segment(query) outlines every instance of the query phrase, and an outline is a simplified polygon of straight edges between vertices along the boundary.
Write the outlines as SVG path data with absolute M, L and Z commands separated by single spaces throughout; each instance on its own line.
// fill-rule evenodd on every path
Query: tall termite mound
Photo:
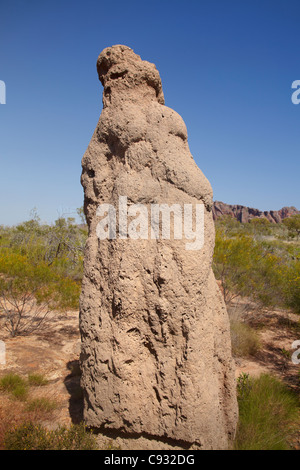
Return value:
M 215 237 L 212 213 L 212 190 L 210 184 L 194 161 L 189 149 L 185 123 L 176 112 L 165 106 L 160 77 L 155 65 L 143 60 L 128 47 L 118 45 L 104 49 L 97 60 L 97 69 L 103 88 L 103 109 L 97 126 L 82 161 L 82 184 L 84 188 L 84 204 L 89 230 L 84 262 L 84 275 L 80 305 L 80 313 L 82 386 L 84 390 L 84 418 L 87 425 L 102 430 L 107 429 L 122 433 L 180 442 L 189 447 L 203 449 L 226 449 L 234 434 L 237 420 L 237 404 L 228 315 L 211 268 Z M 178 233 L 178 225 L 169 231 L 170 236 L 156 236 L 151 217 L 153 207 L 164 209 L 163 217 L 170 215 L 170 221 L 175 220 L 174 204 L 177 208 L 198 207 L 202 208 L 204 243 L 194 245 L 185 232 L 180 240 Z M 107 226 L 107 237 L 99 235 L 99 224 L 104 213 L 109 222 L 114 221 L 115 227 Z M 137 219 L 144 228 L 143 236 L 131 236 L 133 226 L 137 229 Z M 149 213 L 148 237 L 144 226 L 138 216 Z M 113 218 L 99 208 L 113 207 Z M 158 227 L 164 223 L 160 217 Z

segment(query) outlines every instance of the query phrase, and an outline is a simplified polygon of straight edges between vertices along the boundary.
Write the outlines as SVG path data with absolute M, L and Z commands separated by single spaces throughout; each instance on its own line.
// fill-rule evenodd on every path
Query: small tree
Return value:
M 287 227 L 288 231 L 290 237 L 295 237 L 296 235 L 298 240 L 299 239 L 300 231 L 300 214 L 298 214 L 284 219 L 283 222 L 283 224 Z
M 249 295 L 252 290 L 251 279 L 250 274 L 253 266 L 259 258 L 260 254 L 256 246 L 251 238 L 246 236 L 240 235 L 236 237 L 228 237 L 222 232 L 217 231 L 216 236 L 213 264 L 214 271 L 217 279 L 221 281 L 221 285 L 224 298 L 226 304 L 230 304 L 236 297 L 243 295 Z
M 4 319 L 4 328 L 13 336 L 29 334 L 42 327 L 50 311 L 47 301 L 39 301 L 39 289 L 26 281 L 18 279 L 9 279 L 11 280 L 1 282 L 0 299 L 0 311 Z
M 285 291 L 287 278 L 291 269 L 285 260 L 273 252 L 273 249 L 261 242 L 249 236 L 239 235 L 235 237 L 227 237 L 223 232 L 217 231 L 213 263 L 213 267 L 216 277 L 221 283 L 222 290 L 226 304 L 230 304 L 236 297 L 246 297 L 265 306 L 270 305 L 282 305 L 287 299 Z
M 16 254 L 3 250 L 0 254 L 0 316 L 4 321 L 4 328 L 13 336 L 29 334 L 44 325 L 50 311 L 50 304 L 53 298 L 52 274 L 45 264 L 33 265 L 26 256 Z
M 255 236 L 264 235 L 269 235 L 272 233 L 271 230 L 271 224 L 268 219 L 261 217 L 255 217 L 251 219 L 250 219 L 249 223 L 252 229 L 253 229 L 253 233 Z

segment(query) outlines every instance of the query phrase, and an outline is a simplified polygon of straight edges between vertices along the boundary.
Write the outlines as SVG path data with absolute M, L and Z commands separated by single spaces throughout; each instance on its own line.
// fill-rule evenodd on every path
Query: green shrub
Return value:
M 33 324 L 44 316 L 38 312 L 31 324 L 27 323 L 28 328 L 23 328 L 25 312 L 32 310 L 32 301 L 36 299 L 37 305 L 42 305 L 50 309 L 58 309 L 63 310 L 79 308 L 79 300 L 83 270 L 83 251 L 87 236 L 87 230 L 86 226 L 75 225 L 75 220 L 71 218 L 59 218 L 54 225 L 41 225 L 38 217 L 35 212 L 32 219 L 14 227 L 6 227 L 0 226 L 0 311 L 7 320 L 6 325 L 12 336 L 31 333 Z M 25 305 L 21 316 L 19 312 L 19 305 Z M 10 299 L 14 299 L 14 305 L 9 304 Z M 9 306 L 5 311 L 5 305 Z
M 0 253 L 0 272 L 7 276 L 0 279 L 0 291 L 12 293 L 15 298 L 20 297 L 25 294 L 32 293 L 39 303 L 47 302 L 54 307 L 69 308 L 77 308 L 80 291 L 80 283 L 70 278 L 63 273 L 58 273 L 54 266 L 50 266 L 43 261 L 35 262 L 26 256 L 11 252 L 11 250 L 3 249 Z
M 6 432 L 4 439 L 4 446 L 5 450 L 97 450 L 97 444 L 95 438 L 86 428 L 83 424 L 73 425 L 68 428 L 64 426 L 57 429 L 49 431 L 40 425 L 29 422 Z
M 289 236 L 293 238 L 293 237 L 297 237 L 297 239 L 299 239 L 300 231 L 300 214 L 298 214 L 287 218 L 283 220 L 283 224 L 287 227 Z
M 48 319 L 50 310 L 56 309 L 65 310 L 78 308 L 81 287 L 79 282 L 56 272 L 55 268 L 41 261 L 35 263 L 28 257 L 17 253 L 13 253 L 6 249 L 0 250 L 0 272 L 5 276 L 0 276 L 0 312 L 5 320 L 4 326 L 9 332 L 12 337 L 23 334 L 29 334 L 43 326 Z
M 20 426 L 6 432 L 4 438 L 4 450 L 48 450 L 48 439 L 47 432 L 39 425 L 34 424 L 29 422 L 21 425 Z
M 248 397 L 249 394 L 251 389 L 251 383 L 249 374 L 243 372 L 243 373 L 240 374 L 237 380 L 237 389 L 238 397 L 240 401 L 243 400 Z
M 284 241 L 272 240 L 266 240 L 263 235 L 261 222 L 255 226 L 256 232 L 261 231 L 260 237 L 248 228 L 252 228 L 253 224 L 235 224 L 233 225 L 225 220 L 216 224 L 216 237 L 213 263 L 213 267 L 216 278 L 221 281 L 221 286 L 225 301 L 228 306 L 238 296 L 246 297 L 264 306 L 270 306 L 286 308 L 291 308 L 300 314 L 300 266 L 299 243 L 288 243 Z M 272 226 L 270 230 L 276 230 Z
M 238 428 L 234 446 L 235 450 L 290 450 L 289 439 L 295 427 L 299 428 L 299 402 L 298 398 L 295 394 L 276 378 L 264 373 L 259 378 L 240 377 L 238 384 L 239 418 Z
M 300 256 L 293 264 L 286 274 L 284 295 L 285 297 L 287 306 L 293 309 L 295 312 L 300 313 Z

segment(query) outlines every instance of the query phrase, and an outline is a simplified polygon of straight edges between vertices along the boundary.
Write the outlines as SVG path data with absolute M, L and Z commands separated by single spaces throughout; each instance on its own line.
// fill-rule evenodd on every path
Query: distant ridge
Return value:
M 257 209 L 244 206 L 240 205 L 232 205 L 224 203 L 220 201 L 214 201 L 212 210 L 214 220 L 224 216 L 228 215 L 242 223 L 246 223 L 255 218 L 265 218 L 272 223 L 281 223 L 283 219 L 284 219 L 293 215 L 300 214 L 300 211 L 293 206 L 289 207 L 284 207 L 277 211 L 261 211 Z

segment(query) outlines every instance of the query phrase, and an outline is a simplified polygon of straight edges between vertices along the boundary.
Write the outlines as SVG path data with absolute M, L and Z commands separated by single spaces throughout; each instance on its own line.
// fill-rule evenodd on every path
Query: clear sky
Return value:
M 300 0 L 154 0 L 149 1 L 53 0 L 0 0 L 0 79 L 6 83 L 6 105 L 0 105 L 0 155 L 1 169 L 0 202 L 0 224 L 15 224 L 28 219 L 34 206 L 43 221 L 52 222 L 60 215 L 70 215 L 83 204 L 83 191 L 80 184 L 81 160 L 95 128 L 102 109 L 102 86 L 96 74 L 96 58 L 104 48 L 116 44 L 125 44 L 146 60 L 155 63 L 161 75 L 166 104 L 180 114 L 187 125 L 190 149 L 196 162 L 212 184 L 215 200 L 267 210 L 293 205 L 299 208 L 300 106 L 292 103 L 292 82 L 300 79 Z

